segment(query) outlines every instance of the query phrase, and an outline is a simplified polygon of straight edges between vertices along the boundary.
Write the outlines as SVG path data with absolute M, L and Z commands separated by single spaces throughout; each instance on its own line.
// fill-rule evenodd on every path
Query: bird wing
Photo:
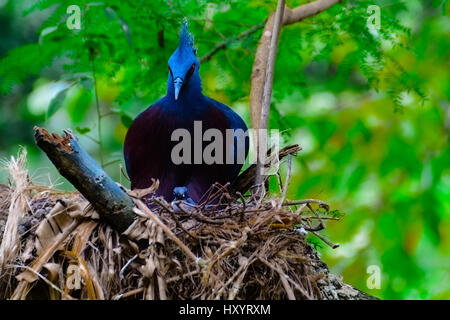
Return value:
M 243 165 L 243 161 L 247 158 L 249 150 L 249 142 L 248 129 L 245 123 L 241 117 L 233 110 L 229 107 L 224 104 L 217 101 L 211 98 L 208 98 L 212 107 L 211 109 L 215 108 L 216 110 L 218 109 L 223 114 L 226 119 L 228 123 L 227 128 L 233 129 L 236 133 L 238 129 L 242 130 L 245 134 L 244 136 L 238 135 L 234 136 L 232 145 L 227 146 L 228 150 L 233 154 L 233 158 L 235 165 L 232 165 L 230 171 L 230 176 L 234 178 L 229 182 L 233 183 Z M 244 150 L 244 157 L 239 157 L 238 154 Z
M 164 101 L 159 101 L 144 111 L 134 120 L 127 133 L 124 145 L 124 155 L 127 171 L 131 181 L 131 189 L 142 189 L 151 185 L 153 179 L 159 179 L 160 185 L 157 193 L 167 198 L 171 198 L 174 186 L 181 185 L 185 183 L 187 171 L 183 170 L 183 166 L 178 166 L 174 165 L 170 158 L 172 149 L 176 142 L 171 142 L 171 136 L 175 125 L 174 116 L 164 111 L 163 105 Z

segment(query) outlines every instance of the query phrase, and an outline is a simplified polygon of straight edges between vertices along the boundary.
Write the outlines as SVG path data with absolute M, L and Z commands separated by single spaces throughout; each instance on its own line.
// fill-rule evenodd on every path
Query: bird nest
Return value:
M 330 245 L 335 246 L 317 232 L 324 227 L 325 219 L 336 219 L 325 203 L 313 199 L 291 202 L 284 201 L 283 191 L 279 197 L 267 195 L 263 198 L 252 196 L 230 197 L 225 188 L 214 185 L 207 197 L 216 199 L 216 206 L 184 206 L 179 204 L 174 211 L 174 205 L 159 198 L 151 198 L 151 204 L 145 205 L 136 192 L 130 192 L 136 203 L 137 220 L 121 235 L 100 220 L 98 215 L 78 192 L 62 192 L 50 187 L 35 185 L 29 178 L 25 165 L 25 157 L 23 153 L 17 160 L 13 158 L 8 164 L 11 186 L 0 188 L 0 298 L 13 299 L 358 299 L 369 297 L 332 275 L 305 238 L 306 233 L 314 234 Z

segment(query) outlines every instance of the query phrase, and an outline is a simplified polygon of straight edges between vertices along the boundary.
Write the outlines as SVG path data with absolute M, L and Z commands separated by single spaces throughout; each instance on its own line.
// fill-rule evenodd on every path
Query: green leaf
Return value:
M 66 96 L 67 92 L 69 88 L 67 88 L 62 90 L 51 100 L 47 113 L 47 118 L 49 118 L 53 116 L 62 106 Z
M 39 36 L 38 44 L 42 45 L 43 39 L 45 36 L 57 30 L 57 27 L 55 26 L 51 26 L 53 27 L 48 27 L 42 30 Z
M 105 15 L 110 19 L 113 20 L 113 19 L 117 19 L 120 24 L 122 30 L 125 35 L 126 38 L 129 45 L 131 45 L 131 31 L 129 26 L 125 20 L 118 15 L 114 9 L 110 7 L 106 7 L 104 10 Z
M 87 90 L 91 90 L 93 88 L 94 82 L 92 78 L 82 78 L 81 80 L 80 78 L 80 83 L 83 88 Z
M 85 117 L 88 111 L 91 104 L 92 98 L 91 91 L 87 90 L 83 88 L 78 88 L 79 90 L 75 99 L 71 99 L 72 101 L 68 104 L 67 109 L 69 113 L 71 119 L 74 124 L 80 123 Z
M 78 133 L 82 135 L 89 133 L 91 130 L 90 128 L 86 127 L 80 127 L 78 126 L 75 128 Z
M 121 118 L 120 118 L 123 125 L 127 128 L 129 128 L 131 125 L 133 121 L 133 119 L 128 115 L 124 113 L 122 115 L 121 113 Z
M 366 172 L 366 166 L 362 165 L 358 165 L 353 171 L 348 179 L 347 184 L 348 189 L 351 190 L 356 190 L 362 181 L 365 176 Z

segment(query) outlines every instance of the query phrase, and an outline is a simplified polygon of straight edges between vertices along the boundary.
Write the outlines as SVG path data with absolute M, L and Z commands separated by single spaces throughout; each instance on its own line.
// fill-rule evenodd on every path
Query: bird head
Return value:
M 187 187 L 183 186 L 181 187 L 175 187 L 173 190 L 173 195 L 175 200 L 184 200 L 188 198 L 188 191 Z
M 181 91 L 186 87 L 193 82 L 200 84 L 200 79 L 198 71 L 200 64 L 196 56 L 196 52 L 192 35 L 189 33 L 187 21 L 185 18 L 182 24 L 182 29 L 180 35 L 179 45 L 170 58 L 168 62 L 169 76 L 169 80 L 168 84 L 170 93 L 174 95 L 175 100 L 178 100 Z

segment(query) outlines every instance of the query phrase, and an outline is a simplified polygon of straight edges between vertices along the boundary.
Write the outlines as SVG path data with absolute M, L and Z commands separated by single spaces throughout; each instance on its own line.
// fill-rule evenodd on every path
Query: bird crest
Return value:
M 196 56 L 197 50 L 194 45 L 194 40 L 193 36 L 189 31 L 187 18 L 184 18 L 182 22 L 182 27 L 181 29 L 179 47 L 181 48 L 186 47 L 190 47 L 193 51 Z

